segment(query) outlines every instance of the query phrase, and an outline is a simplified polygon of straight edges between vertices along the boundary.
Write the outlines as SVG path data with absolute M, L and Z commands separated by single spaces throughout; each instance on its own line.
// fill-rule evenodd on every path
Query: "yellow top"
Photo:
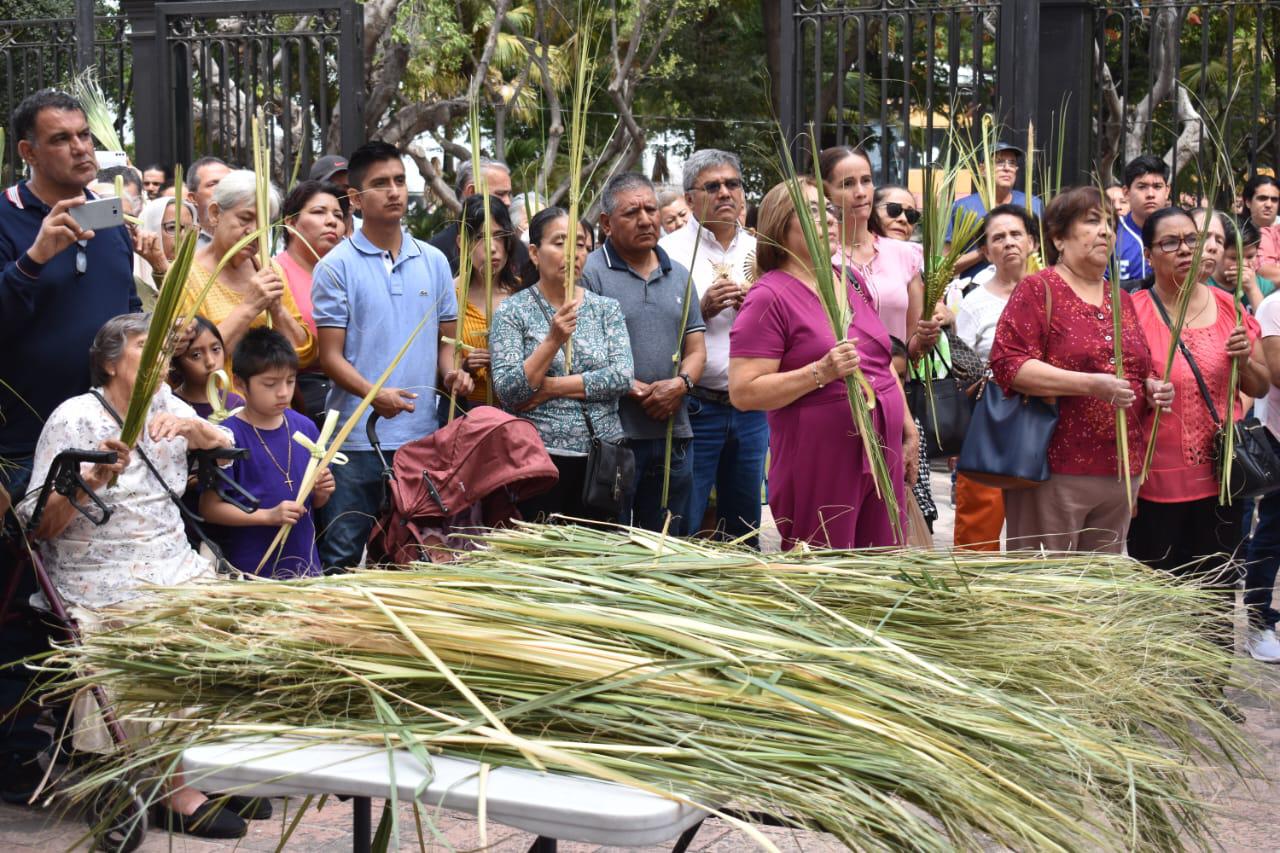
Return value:
M 460 340 L 467 345 L 481 349 L 489 349 L 488 337 L 489 325 L 484 308 L 476 306 L 468 299 L 465 308 L 460 335 Z M 486 391 L 489 385 L 489 372 L 487 368 L 482 368 L 473 375 L 475 383 L 474 390 L 468 395 L 467 400 L 483 403 L 487 401 Z
M 216 325 L 224 321 L 232 311 L 242 303 L 243 296 L 220 281 L 214 282 L 198 312 Z M 298 308 L 287 283 L 281 297 L 285 309 L 301 328 L 305 337 L 302 345 L 295 345 L 301 369 L 310 366 L 318 359 L 318 349 L 316 340 L 310 331 Z M 192 263 L 182 297 L 181 312 L 185 314 L 193 305 L 208 282 L 211 271 L 203 269 L 199 263 Z M 251 322 L 250 327 L 266 326 L 268 314 L 264 311 Z M 285 280 L 285 274 L 278 264 L 272 262 L 273 269 Z

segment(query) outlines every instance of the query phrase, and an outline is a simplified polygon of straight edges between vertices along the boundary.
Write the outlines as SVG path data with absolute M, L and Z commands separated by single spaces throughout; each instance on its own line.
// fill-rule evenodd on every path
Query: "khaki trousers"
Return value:
M 1132 513 L 1127 498 L 1124 483 L 1114 476 L 1086 476 L 1053 474 L 1047 482 L 1031 488 L 1004 491 L 1008 548 L 1054 551 L 1087 551 L 1123 553 Z M 1133 490 L 1136 495 L 1139 485 L 1135 480 Z

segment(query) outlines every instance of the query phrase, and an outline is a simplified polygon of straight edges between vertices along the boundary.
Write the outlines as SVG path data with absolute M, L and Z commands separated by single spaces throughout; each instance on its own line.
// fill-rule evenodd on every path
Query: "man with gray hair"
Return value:
M 502 161 L 480 158 L 480 166 L 484 181 L 484 191 L 490 196 L 495 197 L 509 206 L 514 198 L 509 167 Z M 458 275 L 460 264 L 459 233 L 460 229 L 458 221 L 454 220 L 430 239 L 429 243 L 444 253 L 454 276 Z M 473 163 L 468 160 L 458 165 L 456 188 L 459 202 L 464 203 L 467 198 L 481 192 L 473 173 Z M 515 270 L 524 270 L 528 257 L 527 249 L 521 242 L 513 253 Z
M 716 494 L 716 530 L 731 540 L 748 536 L 752 545 L 759 545 L 756 534 L 761 522 L 761 494 L 769 437 L 765 412 L 743 412 L 732 407 L 728 393 L 729 335 L 750 279 L 757 239 L 738 223 L 745 206 L 740 160 L 734 153 L 705 148 L 692 154 L 684 163 L 683 180 L 685 199 L 692 213 L 688 221 L 662 239 L 659 244 L 673 260 L 690 269 L 705 323 L 706 366 L 700 379 L 690 393 L 689 417 L 692 430 L 693 481 L 687 513 L 692 530 L 696 531 L 705 517 L 713 487 Z
M 609 179 L 602 192 L 600 222 L 608 237 L 587 259 L 582 272 L 582 285 L 596 293 L 619 301 L 628 330 L 634 365 L 633 389 L 619 403 L 619 413 L 636 460 L 636 478 L 630 510 L 631 524 L 653 530 L 662 530 L 671 512 L 669 532 L 684 536 L 692 530 L 686 515 L 692 484 L 692 435 L 684 399 L 701 377 L 706 356 L 703 339 L 704 325 L 687 269 L 671 259 L 658 243 L 661 232 L 656 192 L 651 181 L 639 174 L 621 174 Z M 667 422 L 674 418 L 668 504 L 662 505 Z

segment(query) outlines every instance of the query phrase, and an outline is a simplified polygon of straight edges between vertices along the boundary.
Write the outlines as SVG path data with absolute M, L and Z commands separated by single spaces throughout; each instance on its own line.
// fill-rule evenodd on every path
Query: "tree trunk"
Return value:
M 769 77 L 771 105 L 775 115 L 783 103 L 782 82 L 781 33 L 781 4 L 776 0 L 760 0 L 766 49 L 766 64 Z

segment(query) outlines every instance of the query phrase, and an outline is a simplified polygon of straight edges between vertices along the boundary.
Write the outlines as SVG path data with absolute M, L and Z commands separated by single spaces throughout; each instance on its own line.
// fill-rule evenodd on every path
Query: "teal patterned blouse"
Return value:
M 632 387 L 633 367 L 630 343 L 621 308 L 615 300 L 582 290 L 584 297 L 572 343 L 574 373 L 583 375 L 586 401 L 555 397 L 520 415 L 532 421 L 549 451 L 564 454 L 586 454 L 589 448 L 589 434 L 583 417 L 584 407 L 598 437 L 615 441 L 624 434 L 618 413 L 618 400 Z M 505 406 L 514 410 L 533 396 L 534 390 L 528 383 L 522 365 L 549 333 L 549 318 L 557 310 L 542 296 L 536 284 L 509 297 L 496 308 L 490 332 L 491 372 L 495 392 Z M 547 377 L 564 376 L 564 352 L 559 350 L 547 372 Z

